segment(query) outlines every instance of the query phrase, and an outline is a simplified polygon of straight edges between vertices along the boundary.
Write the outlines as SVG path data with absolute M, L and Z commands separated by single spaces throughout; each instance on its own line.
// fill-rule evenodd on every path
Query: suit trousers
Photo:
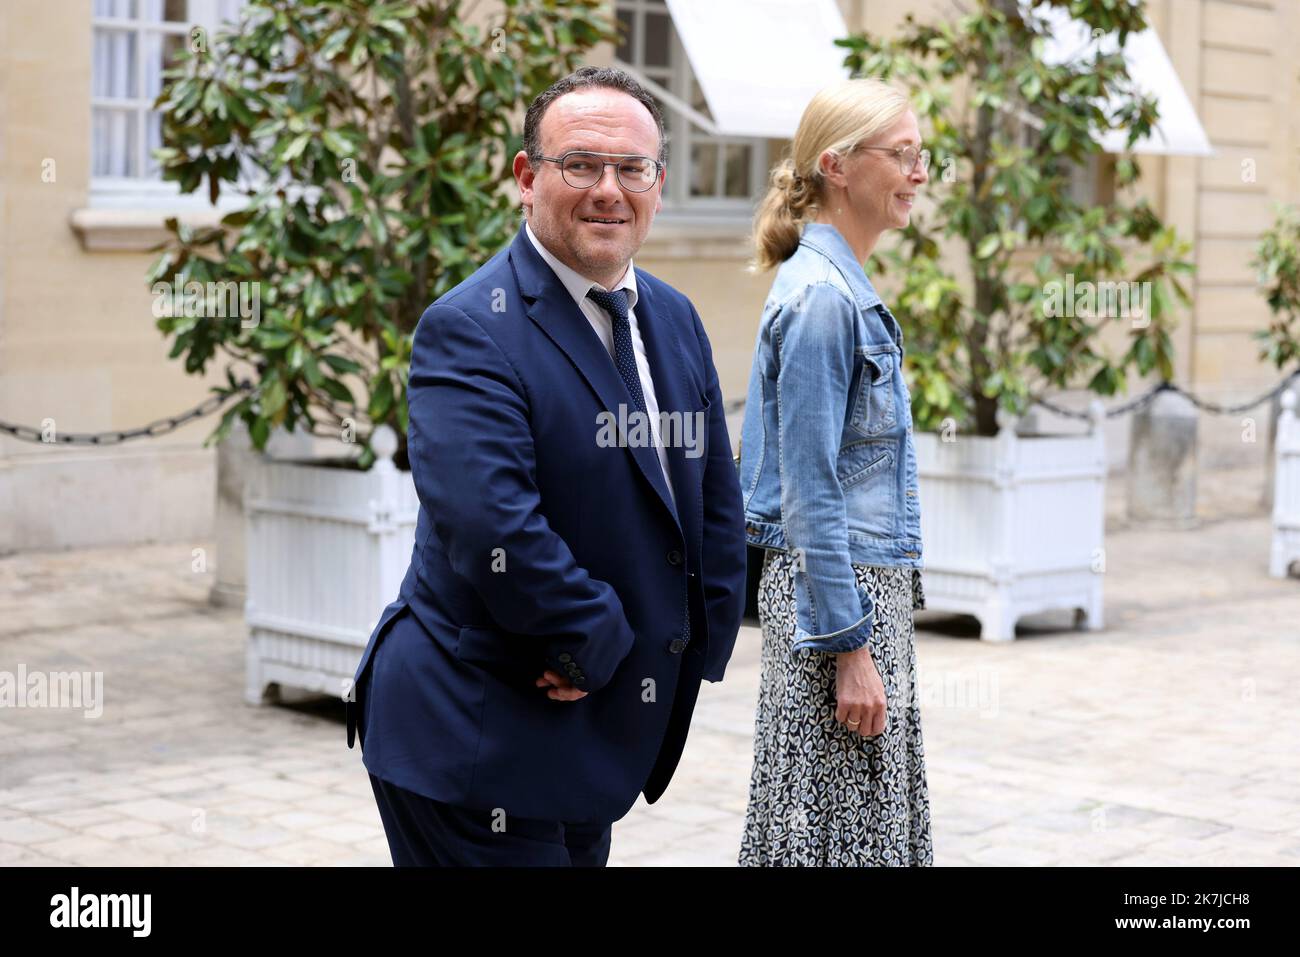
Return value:
M 395 866 L 606 866 L 610 847 L 613 823 L 574 823 L 526 818 L 470 809 L 432 799 L 370 774 L 369 778 Z M 358 691 L 357 732 L 364 752 L 366 731 L 364 716 L 370 681 L 368 674 Z
M 437 801 L 390 783 L 371 774 L 370 779 L 395 866 L 606 866 L 610 849 L 612 824 L 578 824 L 514 817 L 505 814 L 474 810 Z

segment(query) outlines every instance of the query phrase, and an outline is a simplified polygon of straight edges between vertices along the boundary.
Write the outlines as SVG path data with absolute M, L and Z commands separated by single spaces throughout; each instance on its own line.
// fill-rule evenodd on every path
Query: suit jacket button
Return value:
M 672 641 L 669 646 L 670 653 L 675 654 L 680 654 L 685 649 L 687 642 L 680 638 L 672 639 Z
M 682 564 L 683 558 L 681 552 L 675 549 L 668 552 L 667 557 L 668 564 L 676 566 Z
M 558 656 L 558 660 L 562 663 L 567 663 L 572 661 L 572 656 L 568 653 L 562 653 Z

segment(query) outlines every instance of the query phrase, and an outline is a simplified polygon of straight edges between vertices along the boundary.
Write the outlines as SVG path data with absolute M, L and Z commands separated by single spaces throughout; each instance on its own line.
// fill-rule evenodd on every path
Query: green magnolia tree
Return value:
M 1273 363 L 1279 369 L 1300 360 L 1300 216 L 1294 207 L 1279 205 L 1273 224 L 1261 237 L 1251 264 L 1258 271 L 1259 281 L 1273 316 L 1268 328 L 1253 333 L 1261 348 L 1260 358 Z
M 916 215 L 895 246 L 879 251 L 876 269 L 891 278 L 892 307 L 909 329 L 909 364 L 917 428 L 934 429 L 950 416 L 962 430 L 993 436 L 999 406 L 1019 413 L 1050 390 L 1082 384 L 1104 396 L 1124 388 L 1127 369 L 1173 378 L 1171 338 L 1177 305 L 1189 299 L 1177 277 L 1194 269 L 1183 243 L 1143 200 L 1084 206 L 1070 196 L 1071 167 L 1100 152 L 1099 135 L 1111 130 L 1126 130 L 1128 147 L 1150 132 L 1157 118 L 1155 104 L 1134 88 L 1121 52 L 1106 52 L 1098 42 L 1081 61 L 1055 64 L 1044 61 L 1048 23 L 1013 0 L 970 0 L 969 11 L 948 22 L 921 25 L 910 15 L 893 41 L 858 34 L 841 41 L 854 74 L 880 77 L 908 91 L 923 128 L 931 131 L 933 215 L 925 223 Z M 1048 0 L 1085 24 L 1095 40 L 1112 35 L 1119 45 L 1146 26 L 1143 5 L 1107 0 Z M 1139 165 L 1128 152 L 1115 163 L 1115 183 L 1121 189 L 1139 179 Z M 1118 321 L 1127 327 L 1122 355 L 1109 355 L 1100 340 L 1105 329 Z M 1149 306 L 1137 318 L 1129 308 L 1110 309 L 1120 294 L 1148 293 Z M 963 250 L 962 262 L 940 252 L 945 239 Z
M 403 437 L 398 461 L 404 457 L 407 407 L 405 389 L 414 326 L 427 304 L 465 278 L 507 242 L 518 225 L 517 210 L 504 186 L 522 137 L 513 131 L 531 98 L 579 64 L 585 51 L 614 37 L 602 0 L 503 0 L 471 23 L 459 0 L 372 3 L 367 0 L 249 0 L 238 29 L 193 42 L 169 72 L 157 106 L 163 111 L 162 172 L 186 193 L 205 188 L 212 202 L 232 191 L 247 201 L 213 228 L 189 229 L 175 220 L 149 281 L 183 285 L 237 283 L 258 295 L 256 321 L 211 318 L 209 310 L 171 309 L 157 323 L 190 373 L 202 373 L 212 361 L 227 360 L 227 382 L 218 392 L 240 394 L 208 441 L 223 439 L 238 416 L 246 422 L 255 446 L 263 448 L 274 425 L 366 439 L 372 427 L 388 423 Z M 258 388 L 250 393 L 237 390 L 236 374 L 250 374 Z

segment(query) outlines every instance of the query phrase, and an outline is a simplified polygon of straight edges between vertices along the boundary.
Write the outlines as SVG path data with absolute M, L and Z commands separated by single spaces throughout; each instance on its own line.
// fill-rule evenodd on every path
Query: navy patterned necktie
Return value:
M 610 314 L 612 319 L 615 360 L 620 375 L 633 399 L 637 409 L 644 414 L 646 410 L 631 333 L 626 289 L 621 288 L 608 292 L 592 288 L 587 295 Z M 685 595 L 685 610 L 681 644 L 673 643 L 674 653 L 679 653 L 690 642 L 689 595 L 689 590 Z
M 627 299 L 627 290 L 622 288 L 607 292 L 593 288 L 586 294 L 611 316 L 615 362 L 619 373 L 627 388 L 638 411 L 645 414 L 646 408 L 632 340 Z

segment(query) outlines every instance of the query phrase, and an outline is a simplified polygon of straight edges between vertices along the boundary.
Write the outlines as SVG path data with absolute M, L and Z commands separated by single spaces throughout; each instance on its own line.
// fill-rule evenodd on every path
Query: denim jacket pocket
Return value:
M 862 481 L 867 477 L 891 466 L 894 461 L 893 448 L 886 442 L 858 442 L 841 450 L 837 462 L 837 477 L 842 488 L 846 490 Z
M 893 347 L 859 348 L 858 354 L 862 361 L 856 384 L 850 425 L 863 436 L 875 436 L 894 427 L 897 415 L 893 381 L 897 359 Z

